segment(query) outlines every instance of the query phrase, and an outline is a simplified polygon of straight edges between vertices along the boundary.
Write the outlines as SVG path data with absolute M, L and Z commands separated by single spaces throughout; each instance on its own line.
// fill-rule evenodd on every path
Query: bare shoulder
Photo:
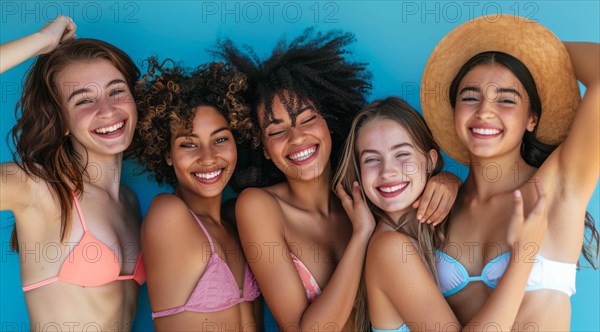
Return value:
M 266 217 L 276 214 L 281 213 L 280 209 L 279 200 L 275 194 L 267 188 L 247 188 L 241 192 L 237 199 L 236 206 L 236 215 L 238 222 L 250 219 L 256 219 L 265 220 L 269 218 L 261 218 Z
M 372 255 L 375 257 L 386 256 L 391 253 L 395 253 L 401 255 L 407 252 L 412 252 L 416 251 L 418 252 L 413 239 L 408 235 L 395 231 L 389 230 L 385 230 L 373 235 L 370 241 L 368 249 L 368 255 Z
M 142 237 L 155 237 L 163 238 L 171 234 L 185 234 L 187 228 L 190 224 L 188 219 L 193 218 L 185 202 L 178 197 L 172 194 L 163 193 L 154 197 L 147 212 L 146 216 L 142 225 Z
M 399 232 L 391 231 L 383 231 L 379 232 L 372 237 L 370 241 L 367 253 L 367 273 L 371 270 L 377 270 L 380 275 L 382 271 L 396 275 L 400 270 L 404 271 L 408 270 L 425 268 L 424 262 L 422 256 L 413 239 L 407 235 Z M 425 269 L 424 272 L 428 271 Z

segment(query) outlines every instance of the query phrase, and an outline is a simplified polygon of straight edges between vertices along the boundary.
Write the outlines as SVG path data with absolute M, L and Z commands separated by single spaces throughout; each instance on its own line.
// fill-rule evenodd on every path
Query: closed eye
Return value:
M 124 92 L 126 90 L 118 89 L 114 89 L 116 90 L 112 90 L 109 95 L 110 96 L 112 97 Z
M 314 115 L 304 121 L 301 122 L 302 125 L 308 124 L 314 121 L 317 117 L 318 116 Z
M 278 131 L 273 131 L 268 133 L 267 135 L 268 137 L 272 137 L 281 135 L 284 131 L 282 130 L 276 130 Z
M 91 103 L 94 102 L 90 99 L 82 99 L 78 101 L 74 104 L 77 106 L 78 106 Z

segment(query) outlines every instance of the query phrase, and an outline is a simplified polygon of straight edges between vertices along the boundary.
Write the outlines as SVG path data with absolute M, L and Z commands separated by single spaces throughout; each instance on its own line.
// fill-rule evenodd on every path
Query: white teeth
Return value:
M 203 179 L 210 180 L 218 176 L 222 173 L 223 169 L 220 169 L 215 171 L 207 173 L 194 173 L 193 175 L 197 177 L 198 178 Z
M 115 132 L 121 128 L 123 127 L 125 122 L 121 122 L 114 125 L 108 127 L 96 129 L 95 132 L 99 134 L 109 134 Z
M 316 150 L 316 146 L 314 146 L 312 147 L 294 154 L 289 155 L 288 158 L 294 161 L 302 161 L 308 159 Z
M 500 133 L 501 131 L 497 129 L 485 128 L 473 128 L 472 131 L 477 134 L 482 135 L 495 135 Z
M 408 185 L 408 183 L 404 183 L 402 184 L 389 187 L 378 187 L 379 190 L 386 193 L 390 193 L 395 192 L 402 189 Z

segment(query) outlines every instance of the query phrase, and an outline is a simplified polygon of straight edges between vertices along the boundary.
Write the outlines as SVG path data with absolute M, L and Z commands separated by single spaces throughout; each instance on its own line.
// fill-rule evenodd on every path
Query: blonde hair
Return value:
M 404 215 L 398 220 L 393 220 L 382 210 L 365 197 L 362 185 L 357 147 L 360 130 L 367 124 L 375 120 L 387 119 L 399 123 L 407 132 L 412 139 L 417 150 L 427 156 L 428 163 L 431 162 L 428 152 L 433 149 L 439 153 L 439 148 L 421 115 L 405 101 L 397 97 L 387 97 L 389 98 L 374 101 L 359 112 L 352 123 L 349 135 L 346 140 L 339 166 L 333 178 L 332 186 L 334 190 L 340 183 L 347 193 L 352 193 L 352 188 L 355 181 L 359 183 L 363 198 L 367 203 L 377 222 L 383 222 L 389 225 L 399 232 L 407 235 L 416 240 L 419 248 L 437 283 L 435 256 L 435 250 L 443 243 L 445 231 L 445 222 L 434 229 L 427 224 L 416 222 L 416 211 L 412 211 Z M 355 326 L 356 330 L 368 329 L 366 294 L 364 290 L 364 280 L 362 280 L 359 293 L 355 302 Z M 428 177 L 440 172 L 443 166 L 443 160 L 440 156 L 433 167 Z

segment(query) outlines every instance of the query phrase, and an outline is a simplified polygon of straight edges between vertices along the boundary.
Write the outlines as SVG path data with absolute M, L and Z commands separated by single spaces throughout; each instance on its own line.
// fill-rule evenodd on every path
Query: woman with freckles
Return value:
M 137 121 L 137 111 L 132 95 L 139 73 L 135 64 L 123 51 L 108 43 L 92 39 L 73 40 L 75 27 L 69 18 L 59 17 L 34 35 L 3 45 L 2 64 L 4 70 L 35 50 L 45 54 L 39 55 L 27 75 L 19 104 L 20 116 L 11 134 L 16 148 L 14 163 L 2 163 L 2 189 L 0 195 L 2 209 L 11 210 L 16 218 L 10 247 L 20 252 L 21 278 L 32 330 L 130 330 L 135 312 L 138 288 L 146 279 L 139 248 L 139 209 L 135 195 L 120 184 L 123 155 L 131 143 Z M 22 47 L 22 53 L 12 52 Z

